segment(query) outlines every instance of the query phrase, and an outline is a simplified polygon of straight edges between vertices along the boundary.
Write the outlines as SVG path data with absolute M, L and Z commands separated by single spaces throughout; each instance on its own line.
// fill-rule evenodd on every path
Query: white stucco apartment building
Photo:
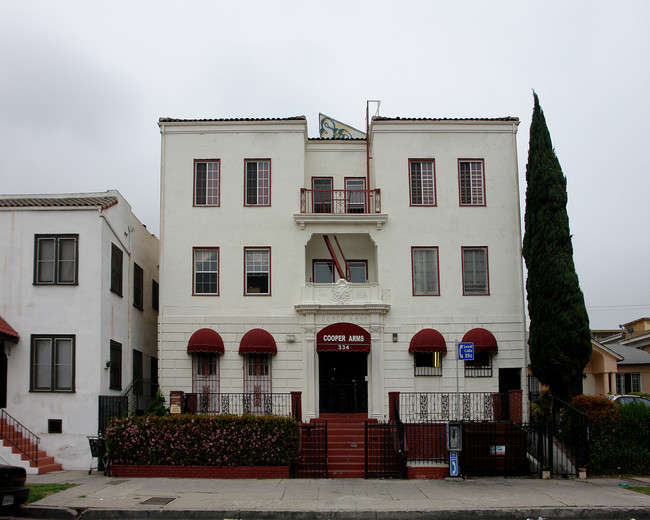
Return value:
M 484 119 L 371 118 L 367 134 L 347 131 L 348 138 L 309 138 L 305 116 L 276 119 L 159 119 L 162 137 L 161 194 L 161 298 L 159 333 L 161 387 L 168 397 L 171 391 L 204 394 L 204 405 L 214 393 L 301 393 L 303 417 L 312 418 L 326 412 L 362 412 L 381 420 L 388 416 L 388 392 L 505 392 L 525 385 L 525 330 L 516 136 L 519 120 L 511 117 Z M 475 361 L 456 361 L 456 342 L 474 342 Z
M 4 334 L 4 357 L 0 372 L 0 390 L 5 398 L 1 408 L 40 439 L 40 447 L 67 469 L 88 469 L 92 458 L 87 437 L 98 434 L 98 395 L 121 395 L 133 380 L 157 380 L 157 318 L 159 242 L 134 215 L 129 204 L 118 191 L 53 195 L 0 195 L 0 315 L 16 334 Z

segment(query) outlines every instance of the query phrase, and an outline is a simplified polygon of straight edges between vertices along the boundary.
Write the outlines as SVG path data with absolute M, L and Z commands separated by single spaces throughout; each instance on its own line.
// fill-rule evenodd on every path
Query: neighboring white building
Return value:
M 41 439 L 40 445 L 66 469 L 88 469 L 91 459 L 87 436 L 98 435 L 98 395 L 121 395 L 133 380 L 157 380 L 157 319 L 159 242 L 133 214 L 130 205 L 116 190 L 106 192 L 51 195 L 0 195 L 0 314 L 20 338 L 5 333 L 6 370 L 0 370 L 0 389 L 6 390 L 6 402 L 1 405 L 9 414 Z
M 303 416 L 310 419 L 324 412 L 357 411 L 378 419 L 388 417 L 388 392 L 456 392 L 504 392 L 525 386 L 525 323 L 516 138 L 518 118 L 474 119 L 372 118 L 368 138 L 308 138 L 306 119 L 302 116 L 282 119 L 231 119 L 193 120 L 160 118 L 162 141 L 161 188 L 161 297 L 159 337 L 161 387 L 166 395 L 175 390 L 207 394 L 221 393 L 301 391 Z M 455 343 L 474 341 L 477 359 L 473 363 L 455 360 Z

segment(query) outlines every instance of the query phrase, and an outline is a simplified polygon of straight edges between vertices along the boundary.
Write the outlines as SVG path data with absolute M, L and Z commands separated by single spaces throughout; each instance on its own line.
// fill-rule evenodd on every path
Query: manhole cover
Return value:
M 174 500 L 175 500 L 175 498 L 163 497 L 153 497 L 149 499 L 148 499 L 141 503 L 143 505 L 166 505 Z

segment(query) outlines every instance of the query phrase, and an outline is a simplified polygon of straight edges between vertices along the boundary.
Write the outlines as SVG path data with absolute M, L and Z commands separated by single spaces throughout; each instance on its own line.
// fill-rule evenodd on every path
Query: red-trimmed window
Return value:
M 194 160 L 194 206 L 219 206 L 220 168 L 220 161 L 217 159 L 209 160 Z
M 245 295 L 271 295 L 270 260 L 270 256 L 271 252 L 270 248 L 245 248 Z
M 462 253 L 463 275 L 463 295 L 489 295 L 488 257 L 487 247 L 462 247 Z
M 334 278 L 335 270 L 333 261 L 329 260 L 313 260 L 313 283 L 334 283 Z M 367 283 L 367 260 L 349 260 L 347 262 L 350 274 L 349 283 Z
M 219 247 L 213 247 L 211 248 L 193 248 L 193 295 L 219 295 Z
M 409 164 L 410 204 L 413 206 L 436 206 L 435 174 L 435 163 L 433 159 L 427 160 L 422 160 L 410 159 Z
M 271 160 L 245 160 L 245 206 L 270 206 L 271 185 L 270 182 L 271 170 Z
M 460 202 L 461 206 L 486 206 L 485 193 L 484 165 L 482 159 L 480 160 L 458 160 L 459 170 L 459 180 Z
M 438 247 L 412 247 L 412 271 L 413 293 L 414 296 L 426 295 L 439 296 Z
M 256 414 L 263 413 L 272 413 L 272 397 L 271 399 L 272 388 L 271 355 L 259 353 L 244 354 L 244 378 L 243 382 L 244 398 L 244 411 L 250 413 Z
M 345 181 L 346 207 L 346 213 L 365 213 L 365 200 L 366 196 L 365 187 L 365 178 L 346 178 Z
M 313 201 L 313 213 L 332 213 L 333 189 L 333 179 L 330 177 L 312 177 Z
M 219 357 L 217 353 L 199 352 L 194 352 L 192 355 L 192 389 L 193 393 L 197 394 L 197 411 L 205 413 L 215 413 L 219 412 L 219 403 L 218 399 L 219 395 Z

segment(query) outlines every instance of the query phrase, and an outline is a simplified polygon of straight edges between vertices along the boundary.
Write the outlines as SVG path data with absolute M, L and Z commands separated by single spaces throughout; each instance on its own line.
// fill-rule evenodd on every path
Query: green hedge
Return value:
M 114 464 L 177 465 L 266 466 L 289 465 L 296 462 L 300 455 L 299 441 L 300 437 L 299 424 L 292 418 L 275 416 L 233 415 L 168 415 L 118 418 L 112 420 L 106 432 L 106 444 L 110 459 Z
M 650 472 L 650 409 L 641 404 L 618 405 L 605 397 L 579 395 L 574 398 L 570 404 L 589 415 L 589 443 L 588 450 L 589 460 L 587 467 L 589 473 L 595 475 L 620 474 L 646 474 Z M 565 416 L 565 427 L 571 427 L 571 413 Z

